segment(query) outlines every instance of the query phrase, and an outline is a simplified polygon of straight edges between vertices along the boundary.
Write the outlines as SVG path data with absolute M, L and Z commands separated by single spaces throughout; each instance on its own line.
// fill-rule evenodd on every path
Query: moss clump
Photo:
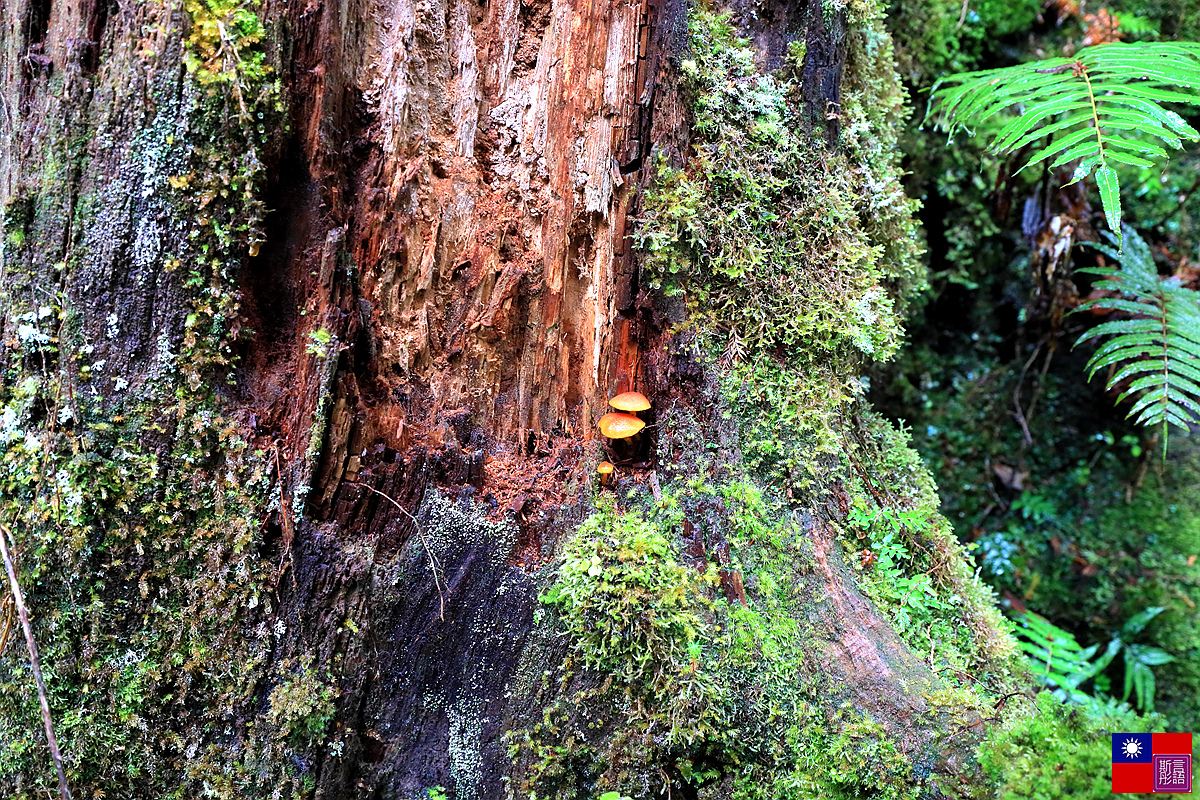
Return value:
M 992 727 L 978 754 L 980 765 L 993 782 L 998 800 L 1047 800 L 1051 798 L 1101 798 L 1111 796 L 1111 731 L 1134 732 L 1163 731 L 1161 722 L 1114 709 L 1107 715 L 1093 716 L 1061 704 L 1046 691 L 1033 702 L 1023 698 L 1013 701 L 1003 721 Z
M 269 709 L 265 717 L 267 724 L 274 728 L 277 736 L 281 738 L 295 737 L 306 743 L 321 736 L 334 716 L 337 691 L 319 676 L 313 666 L 311 653 L 300 656 L 299 663 L 284 660 L 279 666 L 279 671 L 287 676 L 272 691 L 269 697 Z
M 836 711 L 830 720 L 812 721 L 808 725 L 789 729 L 785 741 L 793 762 L 771 768 L 751 765 L 739 771 L 732 781 L 731 800 L 841 800 L 863 796 L 864 790 L 880 800 L 911 800 L 922 795 L 920 780 L 914 780 L 912 761 L 889 740 L 881 726 L 843 706 Z
M 715 733 L 710 719 L 715 689 L 698 668 L 702 650 L 700 638 L 706 601 L 702 588 L 717 581 L 715 569 L 700 573 L 677 562 L 671 542 L 661 529 L 634 513 L 620 513 L 607 500 L 581 527 L 568 546 L 556 582 L 542 595 L 542 601 L 556 606 L 583 665 L 600 670 L 658 700 L 667 737 L 684 742 Z
M 257 13 L 259 3 L 254 0 L 186 0 L 185 7 L 191 19 L 191 30 L 186 40 L 188 47 L 183 59 L 190 73 L 203 85 L 222 84 L 232 87 L 244 115 L 247 111 L 243 92 L 264 83 L 271 72 L 261 45 L 265 32 Z
M 794 347 L 809 353 L 853 351 L 884 359 L 894 352 L 900 331 L 892 288 L 907 290 L 922 281 L 910 203 L 898 186 L 884 129 L 870 114 L 894 112 L 896 105 L 883 104 L 888 111 L 866 113 L 880 104 L 879 88 L 864 71 L 843 151 L 832 153 L 806 135 L 795 96 L 799 86 L 793 69 L 767 75 L 756 71 L 753 53 L 734 34 L 727 18 L 698 8 L 690 17 L 690 55 L 682 67 L 694 96 L 696 157 L 682 169 L 660 164 L 646 200 L 639 235 L 647 253 L 646 268 L 666 294 L 686 295 L 696 317 L 727 331 L 731 361 L 751 352 Z M 881 50 L 863 53 L 862 61 L 887 61 L 886 35 L 858 35 L 854 41 Z M 904 102 L 898 87 L 888 87 L 899 106 Z

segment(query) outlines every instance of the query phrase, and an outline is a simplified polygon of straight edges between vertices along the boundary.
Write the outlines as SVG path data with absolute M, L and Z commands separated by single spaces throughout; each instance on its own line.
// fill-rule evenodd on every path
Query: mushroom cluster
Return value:
M 600 418 L 599 425 L 602 435 L 612 439 L 623 439 L 631 437 L 638 433 L 645 427 L 645 423 L 634 414 L 639 411 L 644 411 L 650 409 L 651 405 L 645 396 L 640 393 L 632 391 L 627 391 L 610 399 L 609 404 L 619 411 L 607 413 Z
M 598 422 L 601 433 L 610 439 L 617 440 L 632 440 L 647 424 L 636 416 L 637 412 L 649 410 L 651 405 L 647 398 L 639 392 L 626 391 L 610 399 L 609 404 L 617 410 L 603 415 Z M 597 470 L 600 475 L 600 483 L 602 487 L 608 485 L 612 479 L 615 468 L 609 461 L 602 461 Z

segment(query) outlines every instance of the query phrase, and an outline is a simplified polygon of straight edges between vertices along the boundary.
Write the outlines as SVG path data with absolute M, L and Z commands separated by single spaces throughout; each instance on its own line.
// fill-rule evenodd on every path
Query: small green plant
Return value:
M 311 332 L 307 335 L 309 340 L 305 349 L 307 354 L 321 356 L 327 355 L 328 347 L 333 339 L 332 333 L 323 327 Z
M 1100 645 L 1082 648 L 1072 634 L 1054 625 L 1036 613 L 1017 615 L 1019 642 L 1019 647 L 1029 656 L 1034 674 L 1061 700 L 1071 700 L 1085 704 L 1090 698 L 1078 688 L 1081 684 L 1090 679 L 1102 668 L 1091 661 Z
M 1175 658 L 1158 647 L 1134 644 L 1129 641 L 1140 633 L 1153 618 L 1163 611 L 1163 607 L 1150 607 L 1129 619 L 1098 657 L 1099 643 L 1083 649 L 1073 635 L 1034 613 L 1018 615 L 1020 646 L 1030 658 L 1033 672 L 1061 700 L 1067 700 L 1094 708 L 1098 700 L 1106 700 L 1108 681 L 1102 672 L 1119 654 L 1123 658 L 1125 669 L 1124 691 L 1121 700 L 1128 701 L 1130 694 L 1135 694 L 1137 706 L 1144 711 L 1152 711 L 1154 707 L 1155 680 L 1151 667 L 1171 662 Z M 1095 698 L 1082 691 L 1077 687 L 1094 678 Z
M 1128 641 L 1140 633 L 1151 620 L 1163 611 L 1164 607 L 1150 607 L 1126 621 L 1119 634 L 1110 641 L 1105 653 L 1097 663 L 1102 670 L 1119 653 L 1123 658 L 1125 669 L 1125 679 L 1122 700 L 1127 701 L 1132 690 L 1136 697 L 1137 706 L 1144 711 L 1154 711 L 1155 680 L 1151 667 L 1165 664 L 1174 661 L 1174 657 L 1162 649 L 1147 645 L 1134 644 Z M 1098 676 L 1096 681 L 1098 689 L 1105 688 L 1107 683 Z
M 1100 369 L 1114 367 L 1105 387 L 1110 389 L 1130 380 L 1117 402 L 1136 396 L 1128 415 L 1143 425 L 1162 425 L 1164 459 L 1166 451 L 1168 422 L 1186 430 L 1189 425 L 1200 421 L 1200 294 L 1171 280 L 1160 280 L 1148 246 L 1131 228 L 1126 227 L 1122 251 L 1101 243 L 1093 246 L 1120 264 L 1120 269 L 1090 268 L 1078 271 L 1103 276 L 1093 285 L 1114 295 L 1085 302 L 1078 310 L 1103 309 L 1123 312 L 1131 317 L 1112 320 L 1091 328 L 1077 340 L 1076 345 L 1105 336 L 1113 336 L 1094 353 L 1087 364 L 1090 379 Z M 1114 235 L 1106 233 L 1110 241 L 1115 241 Z
M 949 132 L 984 122 L 1008 109 L 1021 111 L 994 135 L 990 148 L 1001 154 L 1018 153 L 1046 138 L 1046 143 L 1025 159 L 1025 167 L 1049 161 L 1051 170 L 1078 161 L 1071 181 L 1081 180 L 1095 173 L 1107 222 L 1112 231 L 1121 231 L 1121 203 L 1116 165 L 1152 168 L 1151 158 L 1166 159 L 1164 145 L 1181 150 L 1183 140 L 1200 140 L 1200 134 L 1178 114 L 1163 107 L 1163 103 L 1200 105 L 1200 43 L 1159 42 L 1126 44 L 1118 43 L 1083 48 L 1075 57 L 1043 60 L 1006 68 L 956 74 L 940 80 L 934 89 L 930 115 Z
M 426 791 L 428 800 L 447 800 L 447 796 L 444 787 L 440 786 L 429 787 Z
M 854 527 L 867 532 L 872 560 L 866 579 L 875 596 L 892 608 L 893 619 L 903 632 L 912 628 L 914 621 L 928 619 L 934 609 L 946 610 L 951 606 L 938 593 L 929 572 L 917 568 L 913 551 L 909 544 L 912 539 L 930 531 L 929 513 L 921 510 L 901 510 L 856 504 L 848 515 L 848 522 Z
M 335 700 L 338 693 L 334 688 L 319 678 L 312 664 L 313 659 L 310 653 L 302 656 L 297 671 L 290 679 L 280 683 L 272 692 L 269 699 L 270 707 L 266 717 L 280 738 L 295 738 L 306 743 L 322 735 L 336 712 Z M 291 662 L 284 662 L 280 667 L 287 668 Z

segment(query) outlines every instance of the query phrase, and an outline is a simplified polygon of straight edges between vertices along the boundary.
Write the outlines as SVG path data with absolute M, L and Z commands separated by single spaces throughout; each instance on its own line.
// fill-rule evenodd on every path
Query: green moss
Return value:
M 245 71 L 236 91 L 186 92 L 155 98 L 160 114 L 129 144 L 131 160 L 148 165 L 144 178 L 147 201 L 187 230 L 170 235 L 177 251 L 161 257 L 163 290 L 187 303 L 186 322 L 160 337 L 152 375 L 113 374 L 93 353 L 109 343 L 88 341 L 82 313 L 51 287 L 71 283 L 73 266 L 84 258 L 99 199 L 80 197 L 74 226 L 83 232 L 65 251 L 46 249 L 62 262 L 44 265 L 28 243 L 58 226 L 60 184 L 76 166 L 78 142 L 50 140 L 37 197 L 26 201 L 21 221 L 6 210 L 6 228 L 31 231 L 19 252 L 5 250 L 5 309 L 17 347 L 6 349 L 0 375 L 0 522 L 13 528 L 58 736 L 72 789 L 86 795 L 177 797 L 273 789 L 302 790 L 292 759 L 325 711 L 321 691 L 303 677 L 278 696 L 278 723 L 295 734 L 287 743 L 241 728 L 271 652 L 273 631 L 263 623 L 267 594 L 279 568 L 259 554 L 262 510 L 278 497 L 267 458 L 244 442 L 221 397 L 231 373 L 239 264 L 259 239 L 262 131 L 255 125 L 230 123 L 229 103 L 242 103 L 269 124 L 277 110 L 271 85 Z M 0 789 L 13 799 L 38 796 L 56 786 L 41 737 L 41 716 L 22 650 L 10 646 L 0 658 Z M 116 339 L 121 322 L 114 313 L 105 337 Z M 312 700 L 310 713 L 298 714 L 300 695 Z M 128 379 L 142 380 L 136 391 L 122 391 Z M 156 253 L 134 253 L 131 259 L 160 257 Z
M 294 737 L 306 744 L 322 736 L 335 713 L 336 690 L 319 676 L 313 666 L 311 653 L 300 656 L 298 664 L 292 661 L 281 662 L 277 668 L 285 677 L 272 691 L 268 699 L 269 707 L 264 720 L 280 738 Z
M 813 721 L 807 725 L 789 730 L 786 736 L 787 746 L 795 755 L 790 769 L 769 768 L 753 765 L 739 771 L 732 784 L 732 800 L 817 800 L 824 797 L 839 800 L 862 796 L 864 791 L 881 800 L 911 800 L 921 795 L 923 791 L 915 775 L 912 760 L 888 740 L 881 726 L 857 714 L 847 706 L 843 706 L 828 720 Z
M 191 19 L 191 30 L 187 38 L 188 49 L 185 54 L 185 65 L 201 84 L 223 84 L 231 86 L 236 93 L 245 113 L 244 91 L 264 82 L 271 72 L 261 46 L 265 32 L 257 13 L 259 3 L 252 0 L 186 0 L 185 7 Z
M 605 671 L 624 683 L 635 684 L 670 704 L 678 700 L 683 707 L 662 709 L 672 721 L 668 735 L 694 737 L 706 733 L 705 710 L 713 702 L 712 691 L 696 673 L 702 653 L 700 637 L 705 602 L 701 588 L 716 581 L 715 570 L 699 573 L 676 562 L 671 542 L 662 531 L 635 512 L 617 512 L 610 501 L 604 500 L 598 512 L 587 519 L 567 547 L 556 581 L 540 599 L 557 607 L 566 630 L 575 642 L 575 652 L 586 667 Z
M 1046 692 L 1037 695 L 1036 704 L 1020 697 L 1011 702 L 1002 722 L 992 727 L 978 754 L 981 767 L 994 783 L 997 800 L 1049 800 L 1053 798 L 1105 798 L 1111 796 L 1111 732 L 1162 731 L 1161 723 L 1114 710 L 1109 716 L 1091 716 L 1062 705 Z
M 659 164 L 637 229 L 651 283 L 668 295 L 685 297 L 699 350 L 719 361 L 727 377 L 722 386 L 745 431 L 744 453 L 755 469 L 770 470 L 802 483 L 817 476 L 796 474 L 815 462 L 804 454 L 814 449 L 833 456 L 839 448 L 835 429 L 863 391 L 855 374 L 865 359 L 889 359 L 901 336 L 899 313 L 926 282 L 913 214 L 917 206 L 900 186 L 895 131 L 906 113 L 906 96 L 893 67 L 891 42 L 875 6 L 864 2 L 852 8 L 839 145 L 835 152 L 807 134 L 797 100 L 803 46 L 789 47 L 789 65 L 771 75 L 760 72 L 748 43 L 737 38 L 728 17 L 697 8 L 689 17 L 690 53 L 681 65 L 694 105 L 694 156 L 682 165 Z
M 888 292 L 889 281 L 908 289 L 921 282 L 911 216 L 912 206 L 898 186 L 889 147 L 872 115 L 893 113 L 903 101 L 903 92 L 891 85 L 895 103 L 868 113 L 880 100 L 877 76 L 861 71 L 844 151 L 832 153 L 804 134 L 801 113 L 793 99 L 798 88 L 793 70 L 764 75 L 756 70 L 753 54 L 734 34 L 727 18 L 698 8 L 690 17 L 690 54 L 682 69 L 694 95 L 696 156 L 681 169 L 659 163 L 638 232 L 647 254 L 645 265 L 655 284 L 669 295 L 686 295 L 694 319 L 724 331 L 729 361 L 779 348 L 796 348 L 813 355 L 852 351 L 884 359 L 894 352 L 900 334 L 894 294 Z M 874 26 L 855 35 L 871 63 L 888 59 L 886 36 Z

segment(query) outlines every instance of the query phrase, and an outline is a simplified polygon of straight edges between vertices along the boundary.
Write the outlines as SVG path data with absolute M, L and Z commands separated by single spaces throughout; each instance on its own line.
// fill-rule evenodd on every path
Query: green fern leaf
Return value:
M 1111 230 L 1119 230 L 1121 222 L 1121 209 L 1119 191 L 1119 183 L 1116 171 L 1106 164 L 1096 171 L 1097 184 L 1100 191 L 1103 209 L 1109 226 Z M 1114 154 L 1110 151 L 1108 155 L 1108 160 L 1114 160 Z
M 1135 397 L 1128 415 L 1141 425 L 1162 425 L 1165 457 L 1168 423 L 1183 428 L 1200 422 L 1200 294 L 1169 280 L 1160 280 L 1148 246 L 1132 229 L 1125 227 L 1123 251 L 1099 243 L 1094 247 L 1120 263 L 1120 270 L 1082 269 L 1078 271 L 1103 276 L 1093 284 L 1103 290 L 1122 293 L 1120 297 L 1102 298 L 1081 304 L 1078 310 L 1109 309 L 1137 316 L 1133 318 L 1107 321 L 1090 329 L 1077 340 L 1076 345 L 1106 336 L 1113 337 L 1100 346 L 1088 361 L 1089 381 L 1099 369 L 1114 368 L 1106 389 L 1130 381 L 1116 402 Z M 1106 232 L 1110 240 L 1117 241 L 1116 237 Z
M 1051 169 L 1079 160 L 1072 182 L 1095 174 L 1106 219 L 1120 246 L 1121 200 L 1116 166 L 1150 167 L 1172 149 L 1181 149 L 1185 140 L 1200 140 L 1200 134 L 1177 113 L 1163 107 L 1164 103 L 1200 105 L 1200 43 L 1116 43 L 1083 48 L 1074 59 L 1057 58 L 1010 67 L 948 76 L 935 86 L 928 116 L 950 133 L 982 124 L 998 114 L 1013 108 L 1021 113 L 997 132 L 990 147 L 1000 154 L 1014 153 L 1048 136 L 1050 140 L 1025 160 L 1027 167 L 1049 161 Z

